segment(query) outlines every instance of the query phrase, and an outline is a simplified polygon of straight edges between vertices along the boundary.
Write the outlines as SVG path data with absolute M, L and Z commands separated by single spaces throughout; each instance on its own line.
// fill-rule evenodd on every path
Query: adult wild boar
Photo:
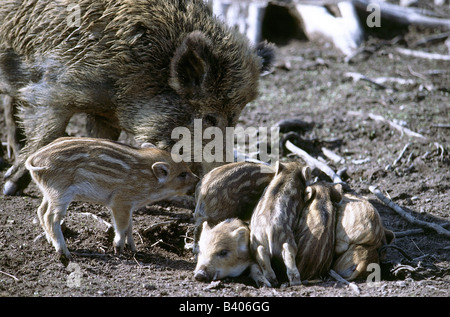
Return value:
M 29 180 L 23 162 L 33 152 L 64 134 L 68 122 L 75 113 L 88 113 L 92 136 L 115 139 L 122 130 L 130 132 L 139 140 L 151 142 L 168 151 L 178 141 L 171 138 L 173 128 L 183 126 L 193 130 L 194 119 L 202 119 L 202 129 L 213 126 L 223 129 L 236 124 L 243 107 L 257 97 L 257 86 L 260 73 L 267 70 L 273 58 L 273 47 L 265 43 L 252 47 L 246 38 L 214 17 L 209 7 L 201 0 L 2 0 L 0 8 L 0 93 L 6 95 L 3 99 L 4 107 L 17 114 L 27 142 L 15 159 L 14 166 L 6 173 L 5 194 L 13 194 L 27 185 Z M 212 167 L 199 163 L 194 170 L 199 176 Z M 10 145 L 15 150 L 19 139 L 9 135 Z M 10 134 L 20 135 L 15 127 L 9 126 Z

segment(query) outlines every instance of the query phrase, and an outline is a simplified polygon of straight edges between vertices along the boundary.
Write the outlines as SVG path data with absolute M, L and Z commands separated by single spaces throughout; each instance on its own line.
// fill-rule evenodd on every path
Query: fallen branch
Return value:
M 340 16 L 336 17 L 329 12 L 326 7 L 315 5 L 294 4 L 295 10 L 291 10 L 293 16 L 297 19 L 305 34 L 310 41 L 329 42 L 336 48 L 346 56 L 352 56 L 355 50 L 360 46 L 364 39 L 364 32 L 358 16 L 352 2 L 343 1 L 336 4 L 340 12 Z
M 401 207 L 385 196 L 381 192 L 376 186 L 369 186 L 369 190 L 379 199 L 403 218 L 409 222 L 420 227 L 433 230 L 438 234 L 446 238 L 450 238 L 450 231 L 446 230 L 440 225 L 433 223 L 424 221 L 417 219 L 413 216 L 405 211 Z
M 410 46 L 415 47 L 427 44 L 431 42 L 445 41 L 449 36 L 450 38 L 450 32 L 445 32 L 443 33 L 430 35 L 423 38 L 414 42 L 414 43 Z
M 423 139 L 427 139 L 426 137 L 421 134 L 414 132 L 409 129 L 391 121 L 386 119 L 382 116 L 371 113 L 367 113 L 368 117 L 375 121 L 386 122 L 391 126 L 402 133 L 412 137 L 415 137 Z M 352 115 L 363 116 L 367 114 L 360 112 L 350 111 L 346 114 Z
M 359 165 L 367 163 L 371 161 L 371 159 L 372 158 L 368 157 L 363 159 L 358 159 L 352 160 L 352 163 L 356 165 Z
M 450 124 L 432 124 L 431 127 L 440 128 L 450 128 Z
M 381 19 L 384 19 L 405 25 L 417 25 L 425 27 L 444 27 L 450 30 L 450 19 L 443 19 L 434 17 L 430 17 L 423 14 L 424 13 L 429 13 L 424 10 L 412 8 L 407 8 L 392 4 L 383 1 L 375 0 L 353 0 L 352 2 L 356 8 L 360 11 L 367 13 L 367 9 L 370 4 L 379 6 L 378 7 L 381 15 Z
M 308 165 L 312 168 L 317 168 L 323 172 L 330 177 L 333 183 L 340 183 L 345 184 L 337 174 L 326 164 L 310 156 L 308 153 L 301 149 L 296 146 L 289 141 L 286 141 L 285 145 L 288 150 L 302 158 L 306 163 Z
M 376 121 L 380 121 L 389 123 L 389 125 L 390 125 L 399 131 L 403 134 L 403 133 L 409 136 L 426 139 L 426 137 L 418 133 L 414 132 L 407 128 L 388 120 L 383 117 L 379 115 L 374 115 L 376 114 L 369 113 L 369 118 L 370 118 Z
M 435 53 L 431 53 L 420 51 L 407 49 L 401 48 L 396 48 L 396 51 L 400 53 L 401 54 L 414 57 L 427 59 L 432 60 L 437 60 L 450 61 L 450 55 L 444 55 Z
M 403 237 L 417 234 L 421 234 L 425 232 L 424 231 L 422 228 L 416 228 L 418 229 L 405 230 L 407 231 L 394 232 L 395 238 L 399 238 Z
M 324 147 L 321 148 L 323 154 L 328 158 L 332 160 L 335 163 L 344 163 L 345 161 L 345 159 L 332 151 Z

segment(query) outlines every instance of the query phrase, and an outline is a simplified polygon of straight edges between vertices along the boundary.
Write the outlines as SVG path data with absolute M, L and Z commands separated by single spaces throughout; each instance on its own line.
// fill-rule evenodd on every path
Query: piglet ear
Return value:
M 249 235 L 249 230 L 247 227 L 243 226 L 234 230 L 231 234 L 232 237 L 236 239 L 238 246 L 238 253 L 243 253 L 248 252 L 248 245 Z
M 149 142 L 145 142 L 141 144 L 141 148 L 155 148 L 157 147 L 153 144 Z
M 170 172 L 170 166 L 168 163 L 164 162 L 157 162 L 152 165 L 152 167 L 153 173 L 160 183 L 162 183 L 166 182 L 169 176 Z
M 232 232 L 232 236 L 240 239 L 241 238 L 245 238 L 248 232 L 248 228 L 247 228 L 243 226 L 236 229 Z
M 275 175 L 278 175 L 284 168 L 283 164 L 281 163 L 279 162 L 281 161 L 276 161 L 275 168 Z
M 307 188 L 306 186 L 305 193 L 305 202 L 310 200 L 311 199 L 313 195 L 315 190 L 314 189 L 313 187 L 309 186 Z
M 311 178 L 311 168 L 308 166 L 304 166 L 302 169 L 302 173 L 305 180 L 305 183 L 309 182 Z
M 182 43 L 175 52 L 170 65 L 170 74 L 169 85 L 181 95 L 191 95 L 199 91 L 203 88 L 203 84 L 211 62 L 211 42 L 201 31 L 194 31 L 186 36 L 186 37 Z
M 205 231 L 211 230 L 211 229 L 207 221 L 204 221 L 202 227 L 202 232 L 207 232 Z

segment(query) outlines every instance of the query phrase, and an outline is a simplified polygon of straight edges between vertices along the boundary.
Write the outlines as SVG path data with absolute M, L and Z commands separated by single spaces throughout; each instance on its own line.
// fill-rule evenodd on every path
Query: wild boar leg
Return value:
M 277 281 L 276 275 L 271 266 L 271 261 L 269 252 L 267 251 L 263 245 L 259 245 L 257 248 L 256 256 L 256 260 L 260 267 L 262 271 L 264 276 L 270 284 L 273 288 L 274 287 L 278 286 L 278 279 Z
M 300 274 L 296 265 L 296 261 L 295 260 L 297 252 L 297 248 L 293 242 L 289 243 L 287 242 L 283 244 L 282 257 L 284 262 L 286 266 L 286 270 L 289 281 L 291 286 L 298 285 L 302 284 L 301 283 Z
M 3 193 L 6 195 L 13 195 L 22 190 L 29 184 L 31 178 L 27 170 L 23 164 L 28 156 L 57 138 L 63 136 L 67 125 L 73 113 L 65 111 L 64 109 L 59 110 L 48 107 L 44 110 L 39 108 L 39 115 L 35 114 L 32 109 L 25 109 L 21 115 L 21 119 L 23 120 L 25 129 L 25 135 L 27 135 L 27 144 L 20 152 L 19 159 L 15 161 L 14 165 L 6 172 L 4 177 L 6 181 L 4 187 Z
M 132 234 L 132 214 L 130 211 L 129 224 L 126 233 L 127 237 L 126 242 L 128 246 L 132 252 L 137 252 L 137 248 L 136 248 Z
M 197 218 L 194 228 L 193 239 L 194 239 L 192 243 L 192 251 L 195 255 L 199 253 L 199 245 L 198 245 L 200 237 L 202 230 L 202 226 L 205 221 L 207 221 L 207 217 Z
M 250 277 L 254 280 L 258 287 L 264 287 L 262 286 L 271 287 L 271 284 L 266 278 L 261 270 L 260 266 L 256 263 L 253 263 L 250 268 Z
M 47 210 L 43 217 L 45 229 L 53 244 L 56 250 L 59 255 L 65 255 L 70 261 L 71 257 L 70 252 L 68 251 L 61 228 L 61 222 L 66 214 L 68 203 L 57 203 L 49 201 Z
M 133 252 L 136 252 L 136 248 L 133 240 L 132 233 L 132 224 L 131 226 L 132 219 L 131 210 L 131 206 L 126 204 L 122 204 L 116 203 L 111 209 L 113 217 L 113 222 L 115 231 L 114 244 L 114 249 L 115 253 L 122 253 L 124 249 L 125 239 Z
M 19 127 L 17 124 L 15 117 L 17 114 L 16 104 L 14 103 L 14 99 L 10 96 L 5 94 L 1 96 L 1 100 L 0 100 L 3 104 L 5 121 L 6 125 L 7 133 L 8 152 L 9 156 L 14 156 L 15 161 L 17 161 L 19 157 L 19 152 L 23 145 L 20 140 L 22 140 L 23 136 Z
M 51 239 L 47 231 L 44 219 L 44 216 L 47 211 L 49 206 L 48 201 L 44 195 L 42 202 L 37 211 L 38 217 L 40 224 L 46 235 L 47 241 L 50 243 L 52 243 Z
M 89 114 L 87 117 L 86 126 L 89 136 L 99 138 L 115 140 L 119 138 L 121 130 L 111 124 L 111 120 L 101 116 L 93 114 Z

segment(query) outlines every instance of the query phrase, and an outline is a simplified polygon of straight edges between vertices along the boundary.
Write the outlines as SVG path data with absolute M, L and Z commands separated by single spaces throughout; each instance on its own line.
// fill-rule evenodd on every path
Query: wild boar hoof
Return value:
M 4 186 L 3 190 L 3 194 L 6 196 L 12 196 L 16 194 L 18 190 L 18 185 L 15 183 L 11 181 L 7 181 Z
M 64 267 L 67 267 L 70 261 L 72 261 L 72 255 L 71 257 L 70 252 L 68 255 L 63 253 L 58 253 L 58 257 L 60 262 L 62 263 Z
M 31 181 L 31 177 L 29 173 L 20 174 L 22 173 L 16 173 L 16 169 L 14 165 L 6 172 L 3 178 L 5 179 L 5 184 L 3 190 L 3 194 L 7 196 L 21 195 L 23 191 Z

